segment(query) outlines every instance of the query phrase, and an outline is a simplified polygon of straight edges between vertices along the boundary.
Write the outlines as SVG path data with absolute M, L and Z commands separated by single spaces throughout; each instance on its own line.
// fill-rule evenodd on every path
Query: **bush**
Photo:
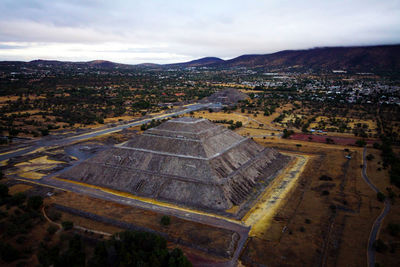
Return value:
M 390 235 L 395 236 L 397 236 L 400 232 L 400 224 L 390 223 L 389 223 L 387 227 L 388 231 L 389 231 Z
M 43 198 L 40 196 L 33 196 L 28 199 L 27 207 L 32 209 L 37 210 L 42 206 L 43 202 Z
M 381 145 L 380 144 L 375 142 L 374 144 L 373 142 L 373 148 L 378 149 L 382 148 L 381 147 Z
M 11 197 L 10 202 L 13 205 L 20 205 L 24 203 L 26 199 L 26 195 L 24 193 L 20 192 L 15 194 Z
M 192 266 L 181 250 L 176 248 L 169 252 L 166 245 L 166 240 L 160 236 L 151 233 L 127 231 L 116 234 L 108 241 L 98 243 L 95 249 L 93 257 L 88 261 L 88 266 L 168 266 L 187 267 Z
M 160 223 L 165 226 L 171 225 L 170 224 L 170 218 L 171 217 L 167 216 L 164 215 L 161 219 Z
M 325 196 L 330 194 L 329 191 L 325 190 L 323 192 L 322 190 L 322 195 Z
M 355 143 L 357 146 L 362 147 L 366 145 L 367 144 L 365 140 L 357 140 Z
M 330 177 L 326 175 L 321 175 L 323 176 L 320 176 L 319 180 L 326 181 L 330 181 L 334 180 Z
M 375 158 L 374 155 L 370 154 L 369 153 L 366 157 L 367 160 L 370 161 L 374 159 Z
M 53 221 L 58 221 L 61 217 L 61 213 L 54 210 L 50 210 L 47 215 L 48 215 L 49 218 Z
M 8 196 L 8 192 L 9 192 L 8 186 L 4 184 L 0 184 L 0 198 L 4 198 Z
M 381 253 L 385 252 L 388 248 L 386 244 L 380 239 L 377 239 L 375 242 L 374 240 L 373 247 L 376 251 Z
M 57 231 L 58 229 L 59 228 L 53 225 L 50 225 L 47 229 L 48 234 L 51 235 L 55 234 Z
M 7 243 L 1 243 L 0 246 L 0 253 L 1 259 L 5 261 L 6 262 L 11 262 L 17 260 L 19 257 L 19 251 L 16 249 L 11 245 Z
M 73 222 L 69 221 L 64 221 L 61 223 L 64 230 L 68 230 L 72 229 L 74 225 L 73 226 Z
M 382 192 L 378 192 L 377 195 L 377 197 L 378 201 L 383 202 L 385 201 L 386 197 Z
M 286 138 L 285 139 L 290 137 L 290 135 L 294 134 L 294 131 L 293 130 L 289 130 L 285 129 L 283 130 L 283 134 L 282 138 Z

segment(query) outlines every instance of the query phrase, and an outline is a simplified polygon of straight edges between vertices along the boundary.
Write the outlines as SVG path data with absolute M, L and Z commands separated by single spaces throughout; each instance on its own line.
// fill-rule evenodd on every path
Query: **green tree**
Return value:
M 31 196 L 28 200 L 28 204 L 27 202 L 28 207 L 32 209 L 37 210 L 42 206 L 43 202 L 43 198 L 40 196 Z
M 365 140 L 357 140 L 355 143 L 357 146 L 362 147 L 366 145 L 367 144 Z
M 64 221 L 61 223 L 64 230 L 68 230 L 72 229 L 74 225 L 73 222 L 69 221 Z
M 165 215 L 161 217 L 160 223 L 165 226 L 171 225 L 170 224 L 170 217 Z
M 16 249 L 11 245 L 7 243 L 0 243 L 0 258 L 6 262 L 12 262 L 18 259 L 20 254 L 18 250 Z
M 385 201 L 386 197 L 382 192 L 378 192 L 377 195 L 377 197 L 378 201 L 382 202 Z
M 8 186 L 4 184 L 0 184 L 0 198 L 2 198 L 2 199 L 7 197 L 8 195 L 9 190 Z

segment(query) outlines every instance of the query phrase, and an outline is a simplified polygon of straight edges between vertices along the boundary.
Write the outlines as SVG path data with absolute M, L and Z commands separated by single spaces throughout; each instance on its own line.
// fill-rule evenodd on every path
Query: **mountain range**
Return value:
M 227 68 L 232 67 L 262 68 L 271 69 L 303 68 L 304 69 L 325 69 L 329 70 L 336 69 L 340 69 L 358 71 L 400 71 L 400 45 L 386 45 L 383 46 L 347 47 L 332 47 L 316 48 L 305 50 L 287 50 L 269 54 L 257 55 L 244 55 L 228 60 L 224 60 L 217 58 L 209 57 L 188 62 L 176 64 L 172 64 L 169 66 L 190 67 L 197 67 L 201 66 L 212 67 L 223 67 Z
M 304 50 L 286 50 L 269 54 L 255 54 L 243 55 L 229 60 L 225 60 L 215 57 L 207 57 L 187 62 L 161 65 L 159 64 L 148 63 L 135 65 L 122 64 L 101 60 L 97 60 L 86 62 L 66 62 L 60 61 L 38 60 L 27 62 L 13 62 L 17 65 L 22 64 L 28 64 L 28 66 L 55 66 L 84 67 L 104 69 L 113 69 L 117 68 L 121 69 L 140 68 L 179 68 L 198 67 L 221 68 L 243 67 L 250 68 L 261 68 L 267 70 L 286 70 L 290 69 L 299 70 L 333 70 L 338 69 L 343 70 L 363 72 L 380 72 L 384 71 L 395 72 L 400 72 L 400 45 L 381 45 L 378 46 L 338 47 L 329 47 L 315 48 Z M 8 63 L 6 62 L 0 62 L 0 66 Z

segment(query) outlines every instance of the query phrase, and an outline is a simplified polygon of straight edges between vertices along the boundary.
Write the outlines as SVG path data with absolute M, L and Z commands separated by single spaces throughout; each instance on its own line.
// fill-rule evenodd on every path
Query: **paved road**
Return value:
M 51 137 L 46 137 L 34 142 L 30 142 L 27 146 L 21 149 L 16 149 L 6 152 L 0 153 L 0 161 L 6 160 L 18 156 L 23 155 L 38 149 L 42 148 L 66 145 L 74 142 L 88 139 L 102 135 L 120 131 L 127 128 L 147 123 L 154 119 L 158 120 L 166 118 L 184 114 L 193 111 L 206 108 L 213 107 L 219 107 L 219 104 L 208 103 L 204 104 L 195 104 L 187 106 L 182 110 L 145 119 L 108 128 L 99 130 L 95 130 L 85 133 L 58 139 L 55 135 L 53 140 Z
M 384 218 L 388 213 L 390 210 L 391 205 L 389 200 L 387 198 L 384 203 L 384 209 L 375 221 L 372 228 L 369 236 L 367 252 L 367 256 L 368 266 L 371 267 L 375 266 L 375 251 L 373 247 L 373 245 L 377 238 L 381 224 Z M 363 161 L 362 176 L 366 183 L 377 193 L 380 191 L 369 179 L 366 172 L 367 167 L 366 154 L 367 149 L 364 146 L 363 155 Z

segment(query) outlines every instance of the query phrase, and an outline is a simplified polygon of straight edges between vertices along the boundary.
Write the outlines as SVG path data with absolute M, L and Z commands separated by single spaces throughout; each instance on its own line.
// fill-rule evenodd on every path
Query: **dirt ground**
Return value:
M 271 224 L 264 234 L 251 237 L 241 256 L 242 263 L 246 265 L 289 266 L 309 266 L 314 265 L 337 266 L 366 266 L 366 251 L 368 238 L 373 222 L 382 209 L 383 205 L 377 201 L 375 193 L 366 185 L 361 176 L 362 151 L 358 148 L 348 147 L 353 155 L 351 160 L 344 158 L 347 153 L 343 150 L 345 146 L 319 144 L 299 141 L 279 139 L 256 139 L 263 144 L 283 150 L 294 151 L 313 155 L 299 179 L 297 186 L 290 194 L 285 204 L 277 211 Z M 331 179 L 320 180 L 321 175 L 328 175 Z

